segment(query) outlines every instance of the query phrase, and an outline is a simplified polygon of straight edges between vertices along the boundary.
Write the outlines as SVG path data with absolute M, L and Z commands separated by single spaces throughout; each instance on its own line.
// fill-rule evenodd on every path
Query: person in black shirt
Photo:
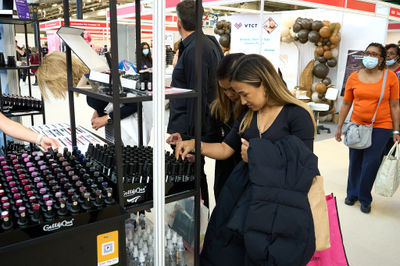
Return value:
M 215 130 L 215 135 L 217 137 L 209 142 L 222 142 L 223 140 L 231 130 L 235 122 L 245 108 L 241 104 L 239 95 L 233 90 L 229 77 L 230 74 L 234 68 L 235 62 L 245 54 L 241 53 L 235 53 L 233 54 L 229 54 L 222 58 L 218 66 L 216 74 L 218 82 L 217 96 L 211 105 L 211 110 L 210 131 Z M 218 201 L 219 194 L 226 181 L 234 168 L 241 160 L 240 150 L 231 157 L 225 160 L 216 160 L 215 168 L 214 191 L 215 200 Z
M 276 141 L 288 135 L 294 135 L 301 139 L 310 150 L 313 150 L 313 143 L 315 132 L 315 121 L 312 112 L 307 105 L 294 97 L 287 88 L 273 66 L 267 59 L 260 55 L 253 54 L 242 57 L 236 64 L 230 79 L 233 89 L 239 94 L 242 104 L 248 106 L 248 111 L 242 114 L 236 122 L 228 135 L 222 143 L 201 143 L 201 154 L 219 160 L 224 160 L 233 155 L 235 151 L 240 151 L 244 162 L 248 163 L 247 151 L 249 144 L 249 140 L 253 138 L 261 138 Z M 183 141 L 178 142 L 176 148 L 176 157 L 182 156 L 183 159 L 194 147 L 194 140 Z
M 196 51 L 195 38 L 194 34 L 196 22 L 195 2 L 190 0 L 184 0 L 176 6 L 178 19 L 177 26 L 182 39 L 179 45 L 179 55 L 178 60 L 173 72 L 171 86 L 176 87 L 196 90 L 196 78 L 202 78 L 202 88 L 199 89 L 202 94 L 202 140 L 208 140 L 208 136 L 206 128 L 210 114 L 210 104 L 215 99 L 217 82 L 215 74 L 219 61 L 223 56 L 222 51 L 215 37 L 205 35 L 201 32 L 200 36 L 202 53 L 201 60 L 202 72 L 200 77 L 196 77 L 195 55 Z M 170 99 L 170 114 L 167 132 L 172 135 L 167 139 L 167 143 L 174 145 L 177 140 L 183 139 L 186 140 L 194 137 L 195 125 L 195 107 L 196 99 Z M 202 196 L 206 206 L 208 206 L 208 193 L 206 177 L 203 171 L 201 183 Z M 200 11 L 202 16 L 203 10 Z

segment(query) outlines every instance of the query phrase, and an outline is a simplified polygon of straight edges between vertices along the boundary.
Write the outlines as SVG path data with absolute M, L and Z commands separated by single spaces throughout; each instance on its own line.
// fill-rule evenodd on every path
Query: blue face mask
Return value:
M 378 58 L 374 57 L 364 56 L 363 59 L 363 64 L 366 68 L 371 69 L 375 68 L 378 64 Z
M 148 55 L 149 53 L 149 49 L 143 49 L 143 53 L 144 55 Z
M 387 60 L 386 63 L 387 66 L 389 66 L 393 65 L 396 61 L 395 59 L 390 59 L 392 60 Z

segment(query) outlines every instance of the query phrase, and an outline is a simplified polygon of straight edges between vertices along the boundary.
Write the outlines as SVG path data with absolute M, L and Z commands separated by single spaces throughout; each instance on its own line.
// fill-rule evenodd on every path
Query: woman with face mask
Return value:
M 396 73 L 398 76 L 399 78 L 400 72 L 400 63 L 398 62 L 400 57 L 400 49 L 398 45 L 393 43 L 385 46 L 386 52 L 386 64 L 389 70 L 390 70 Z
M 153 68 L 152 67 L 152 57 L 149 44 L 146 42 L 142 42 L 141 45 L 141 52 L 142 50 L 141 58 L 140 63 L 141 61 L 141 69 Z
M 349 77 L 346 83 L 344 99 L 340 111 L 337 129 L 335 137 L 339 143 L 342 139 L 342 127 L 352 105 L 353 105 L 353 111 L 350 121 L 354 122 L 360 125 L 370 125 L 375 112 L 377 110 L 376 119 L 373 125 L 372 140 L 372 144 L 369 148 L 363 149 L 355 149 L 349 148 L 349 168 L 348 175 L 347 196 L 345 200 L 345 204 L 350 205 L 354 205 L 356 201 L 360 201 L 361 205 L 360 210 L 364 213 L 369 213 L 371 209 L 371 204 L 372 200 L 371 191 L 375 178 L 381 162 L 381 157 L 388 140 L 392 135 L 393 141 L 400 141 L 399 130 L 399 82 L 395 73 L 389 70 L 387 74 L 384 93 L 382 100 L 378 108 L 377 108 L 381 93 L 386 65 L 386 50 L 380 43 L 371 43 L 364 52 L 363 62 L 364 68 L 352 73 Z

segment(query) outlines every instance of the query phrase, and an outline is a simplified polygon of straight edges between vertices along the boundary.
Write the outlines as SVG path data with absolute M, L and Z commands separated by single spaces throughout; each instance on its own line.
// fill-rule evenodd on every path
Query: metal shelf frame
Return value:
M 113 103 L 113 106 L 118 106 L 122 103 L 138 103 L 138 127 L 139 145 L 142 145 L 143 134 L 142 129 L 142 120 L 141 103 L 145 101 L 154 101 L 153 113 L 154 111 L 155 143 L 153 156 L 153 175 L 158 176 L 165 174 L 164 150 L 165 140 L 159 136 L 164 136 L 164 123 L 158 123 L 164 120 L 164 106 L 160 105 L 165 99 L 188 98 L 196 98 L 195 144 L 196 148 L 196 158 L 200 158 L 201 120 L 201 93 L 202 79 L 197 79 L 195 91 L 179 94 L 164 95 L 164 79 L 162 75 L 165 71 L 165 60 L 163 56 L 165 52 L 164 39 L 165 25 L 165 2 L 154 0 L 153 20 L 153 95 L 130 97 L 120 97 L 120 80 L 118 68 L 117 1 L 109 0 L 111 44 L 111 77 L 112 95 L 102 94 L 90 89 L 75 88 L 72 84 L 72 70 L 71 49 L 67 46 L 66 51 L 68 82 L 68 93 L 72 144 L 76 146 L 76 131 L 75 114 L 73 93 L 75 92 L 87 95 L 97 99 Z M 155 218 L 154 222 L 155 230 L 155 265 L 164 265 L 164 202 L 171 202 L 190 197 L 195 197 L 195 224 L 194 259 L 195 265 L 200 265 L 199 255 L 200 249 L 200 174 L 201 160 L 196 160 L 195 180 L 195 189 L 179 193 L 165 197 L 165 182 L 159 182 L 155 177 L 153 185 L 153 200 L 125 208 L 129 212 L 135 212 L 144 210 L 154 207 Z M 120 206 L 124 207 L 122 175 L 122 147 L 120 117 L 120 108 L 114 108 L 113 121 L 115 145 L 118 201 Z M 196 32 L 195 36 L 196 46 L 195 62 L 197 76 L 201 77 L 201 24 L 202 18 L 199 11 L 202 4 L 202 0 L 196 0 Z M 135 0 L 136 12 L 136 57 L 138 70 L 140 70 L 141 32 L 140 0 Z M 66 27 L 70 26 L 69 0 L 63 0 L 64 14 L 64 23 Z M 120 265 L 126 265 L 126 258 L 121 253 Z M 124 242 L 119 244 L 125 246 Z
M 8 71 L 13 70 L 28 70 L 37 68 L 40 66 L 42 59 L 42 53 L 40 43 L 40 33 L 38 30 L 38 34 L 35 35 L 35 38 L 38 44 L 37 50 L 38 48 L 39 64 L 37 65 L 30 65 L 30 53 L 28 48 L 26 54 L 26 66 L 4 67 L 0 67 L 0 70 L 4 70 Z M 35 24 L 32 26 L 39 28 L 39 24 L 38 20 L 23 20 L 11 18 L 6 18 L 0 17 L 0 24 L 19 25 L 23 25 L 24 29 L 25 41 L 26 47 L 29 47 L 28 38 L 28 33 L 27 24 Z M 34 126 L 34 115 L 42 115 L 42 120 L 44 125 L 46 123 L 45 112 L 45 105 L 42 97 L 41 96 L 42 106 L 42 110 L 39 112 L 36 111 L 25 114 L 16 115 L 10 114 L 5 116 L 10 117 L 14 117 L 31 116 L 31 125 Z M 32 90 L 31 77 L 29 72 L 27 76 L 28 80 L 29 96 L 32 97 Z M 0 80 L 0 111 L 3 112 L 3 99 L 2 95 L 3 93 L 1 84 Z M 3 132 L 4 145 L 6 145 L 6 134 Z M 19 94 L 21 94 L 21 91 L 19 87 Z M 19 85 L 19 79 L 18 82 Z M 32 143 L 31 146 L 32 149 Z

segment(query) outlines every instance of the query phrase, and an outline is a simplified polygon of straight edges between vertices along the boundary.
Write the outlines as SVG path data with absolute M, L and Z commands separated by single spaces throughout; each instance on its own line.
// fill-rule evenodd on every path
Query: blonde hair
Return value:
M 237 63 L 235 68 L 232 74 L 231 81 L 234 81 L 246 83 L 255 87 L 259 87 L 263 85 L 265 94 L 268 98 L 268 100 L 279 105 L 294 104 L 306 110 L 309 114 L 314 126 L 314 131 L 315 133 L 316 126 L 314 116 L 311 110 L 307 104 L 297 99 L 293 95 L 288 89 L 272 64 L 263 56 L 255 54 L 251 54 L 241 58 Z M 254 113 L 250 108 L 242 119 L 239 129 L 239 134 L 242 134 L 250 126 Z
M 211 114 L 216 118 L 225 123 L 229 121 L 233 113 L 234 120 L 236 120 L 242 111 L 243 107 L 240 102 L 240 100 L 236 101 L 236 102 L 234 107 L 232 111 L 231 101 L 225 94 L 223 88 L 219 84 L 217 81 L 217 96 L 215 100 L 211 104 Z M 219 64 L 216 72 L 216 76 L 218 81 L 226 79 L 229 79 L 231 73 L 233 69 L 235 64 L 238 60 L 240 58 L 245 55 L 242 53 L 234 53 L 223 57 Z
M 45 56 L 40 67 L 38 69 L 36 73 L 37 81 L 42 95 L 45 100 L 49 98 L 48 91 L 56 98 L 65 98 L 68 91 L 68 87 L 66 67 L 66 54 L 62 52 L 55 51 Z M 82 63 L 82 61 L 75 56 L 72 55 L 72 80 L 73 86 L 76 86 L 83 75 L 89 73 L 89 69 Z

